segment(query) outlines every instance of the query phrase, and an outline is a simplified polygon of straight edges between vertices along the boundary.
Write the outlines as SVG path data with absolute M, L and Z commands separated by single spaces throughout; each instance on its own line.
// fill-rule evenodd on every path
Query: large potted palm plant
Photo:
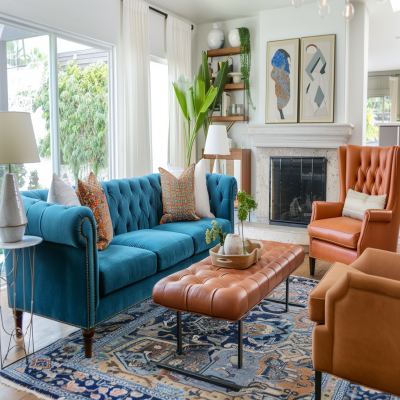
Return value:
M 173 83 L 174 89 L 184 118 L 186 122 L 185 143 L 186 141 L 186 155 L 187 167 L 190 163 L 193 145 L 199 130 L 203 127 L 205 136 L 207 139 L 208 128 L 211 123 L 212 113 L 223 93 L 226 83 L 228 71 L 228 63 L 224 62 L 216 78 L 213 86 L 211 86 L 208 68 L 207 55 L 203 51 L 202 63 L 199 69 L 199 74 L 194 77 L 193 85 L 183 74 L 178 79 L 178 81 Z

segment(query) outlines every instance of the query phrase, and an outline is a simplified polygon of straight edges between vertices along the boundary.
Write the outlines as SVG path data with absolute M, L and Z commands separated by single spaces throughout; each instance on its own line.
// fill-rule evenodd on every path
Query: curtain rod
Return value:
M 168 18 L 168 14 L 155 8 L 151 6 L 149 6 L 149 9 L 164 16 L 166 18 Z M 191 30 L 195 29 L 194 28 L 193 24 L 192 26 L 191 24 Z M 124 0 L 120 0 L 122 1 Z

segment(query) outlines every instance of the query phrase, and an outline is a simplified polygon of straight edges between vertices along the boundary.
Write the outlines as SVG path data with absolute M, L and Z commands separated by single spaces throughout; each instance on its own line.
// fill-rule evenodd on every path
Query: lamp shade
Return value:
M 35 137 L 30 113 L 24 112 L 0 112 L 0 164 L 19 164 L 40 162 L 40 160 Z
M 206 142 L 204 152 L 204 154 L 209 155 L 230 155 L 230 150 L 229 148 L 226 127 L 223 125 L 210 125 L 209 128 Z

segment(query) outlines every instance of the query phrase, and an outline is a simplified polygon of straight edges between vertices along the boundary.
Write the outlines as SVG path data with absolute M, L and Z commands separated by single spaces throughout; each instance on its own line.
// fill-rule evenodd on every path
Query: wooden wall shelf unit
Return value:
M 230 151 L 231 154 L 226 156 L 218 156 L 219 160 L 241 160 L 240 168 L 241 168 L 240 174 L 241 178 L 240 187 L 241 190 L 245 190 L 247 194 L 252 194 L 251 187 L 251 149 L 245 149 L 231 148 Z M 202 157 L 205 159 L 215 160 L 217 156 L 213 155 L 204 155 L 204 148 L 202 151 Z M 235 207 L 237 207 L 237 200 L 235 200 Z
M 230 84 L 226 84 L 224 91 L 237 90 L 245 90 L 245 86 L 244 83 L 232 83 Z
M 211 122 L 241 122 L 248 121 L 248 117 L 246 116 L 241 115 L 239 116 L 213 116 L 211 120 Z
M 230 48 L 225 48 L 213 50 L 208 50 L 207 53 L 207 57 L 220 57 L 224 56 L 235 55 L 240 54 L 240 47 L 232 47 Z

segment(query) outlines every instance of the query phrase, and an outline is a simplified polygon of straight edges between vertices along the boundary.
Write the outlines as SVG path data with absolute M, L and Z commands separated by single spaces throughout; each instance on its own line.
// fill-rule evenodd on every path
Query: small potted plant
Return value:
M 219 238 L 221 247 L 220 248 L 218 252 L 218 254 L 225 254 L 224 251 L 224 244 L 227 233 L 223 233 L 222 230 L 222 224 L 220 227 L 214 219 L 212 222 L 212 229 L 210 230 L 207 229 L 206 234 L 206 243 L 209 244 Z
M 255 202 L 254 197 L 254 196 L 246 193 L 246 191 L 240 191 L 237 196 L 239 205 L 238 210 L 238 218 L 241 223 L 242 229 L 243 254 L 247 254 L 247 253 L 244 242 L 243 223 L 247 218 L 249 213 L 257 209 L 258 205 L 259 204 Z M 240 233 L 240 228 L 238 225 L 238 230 Z

